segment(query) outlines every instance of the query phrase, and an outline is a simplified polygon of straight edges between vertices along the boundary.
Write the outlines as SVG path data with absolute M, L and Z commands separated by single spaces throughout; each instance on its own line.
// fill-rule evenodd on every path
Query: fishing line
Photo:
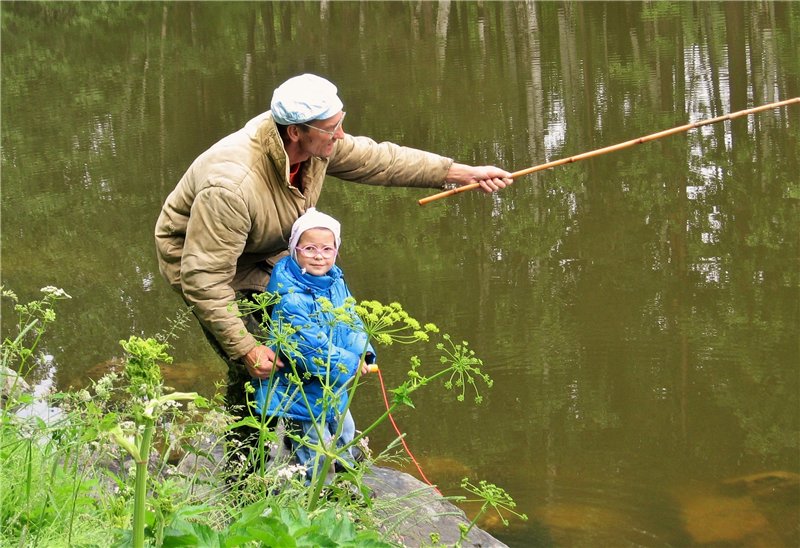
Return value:
M 443 496 L 440 490 L 426 477 L 419 463 L 414 456 L 405 440 L 405 437 L 397 425 L 390 411 L 390 406 L 384 382 L 379 368 L 370 366 L 370 371 L 377 372 L 383 398 L 388 415 L 390 421 L 401 442 L 404 449 L 414 464 L 419 474 L 426 483 L 435 490 L 438 495 Z

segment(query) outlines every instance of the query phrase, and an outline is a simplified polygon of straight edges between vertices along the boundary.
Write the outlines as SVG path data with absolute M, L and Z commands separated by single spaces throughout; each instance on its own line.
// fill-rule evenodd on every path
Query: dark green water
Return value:
M 800 541 L 800 235 L 800 106 L 792 106 L 692 131 L 519 179 L 513 187 L 493 196 L 470 192 L 422 207 L 415 202 L 429 193 L 328 182 L 319 207 L 343 220 L 343 266 L 356 297 L 401 302 L 411 314 L 470 342 L 495 382 L 478 407 L 435 387 L 415 400 L 417 409 L 396 416 L 429 478 L 454 495 L 462 476 L 485 479 L 505 488 L 531 520 L 489 530 L 511 546 L 796 546 Z M 348 113 L 346 131 L 440 152 L 468 163 L 499 165 L 513 171 L 714 116 L 800 95 L 800 3 L 313 2 L 295 3 L 2 3 L 2 280 L 26 300 L 46 285 L 62 286 L 71 296 L 45 346 L 54 367 L 41 369 L 38 380 L 63 389 L 103 373 L 104 363 L 121 355 L 118 339 L 163 330 L 182 305 L 158 275 L 151 232 L 162 202 L 197 154 L 268 106 L 273 88 L 290 75 L 313 71 L 336 82 Z M 176 342 L 172 384 L 209 393 L 224 376 L 223 367 L 193 324 Z M 383 375 L 389 385 L 403 379 L 410 356 L 424 349 L 383 349 Z M 358 394 L 356 422 L 380 414 L 383 402 L 375 379 Z M 387 427 L 371 438 L 375 448 L 387 445 L 393 434 Z M 12 318 L 4 308 L 4 332 Z

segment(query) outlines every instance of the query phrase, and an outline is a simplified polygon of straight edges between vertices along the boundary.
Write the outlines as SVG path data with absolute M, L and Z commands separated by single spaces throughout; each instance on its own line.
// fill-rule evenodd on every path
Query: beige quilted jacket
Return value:
M 255 346 L 256 340 L 245 329 L 234 303 L 236 290 L 265 290 L 273 264 L 286 252 L 291 228 L 295 220 L 318 200 L 326 174 L 345 180 L 376 185 L 437 188 L 442 186 L 452 159 L 390 143 L 377 143 L 369 138 L 349 136 L 338 141 L 330 159 L 311 158 L 303 168 L 303 192 L 289 184 L 288 159 L 270 112 L 266 112 L 249 121 L 242 129 L 220 140 L 196 159 L 165 201 L 155 227 L 155 236 L 160 271 L 165 278 L 193 307 L 198 318 L 217 339 L 231 358 L 240 358 Z

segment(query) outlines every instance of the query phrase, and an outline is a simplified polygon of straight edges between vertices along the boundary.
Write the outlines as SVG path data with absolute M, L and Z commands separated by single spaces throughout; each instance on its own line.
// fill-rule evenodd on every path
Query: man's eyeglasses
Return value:
M 342 126 L 344 119 L 346 115 L 346 112 L 343 112 L 341 117 L 339 121 L 335 127 L 332 131 L 327 130 L 305 123 L 299 124 L 302 125 L 327 135 L 332 139 Z
M 304 257 L 309 258 L 315 258 L 318 254 L 322 256 L 327 259 L 333 258 L 337 253 L 336 247 L 328 246 L 318 247 L 314 245 L 309 245 L 302 247 L 298 247 L 297 249 Z

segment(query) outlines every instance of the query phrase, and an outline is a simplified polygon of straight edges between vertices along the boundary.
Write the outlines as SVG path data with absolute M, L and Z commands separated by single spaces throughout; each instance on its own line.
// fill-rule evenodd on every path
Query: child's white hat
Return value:
M 314 228 L 322 228 L 330 230 L 334 235 L 336 248 L 339 249 L 341 242 L 341 225 L 337 220 L 330 216 L 319 211 L 312 207 L 310 208 L 296 220 L 292 227 L 288 249 L 292 256 L 296 258 L 296 247 L 303 233 L 308 230 Z

